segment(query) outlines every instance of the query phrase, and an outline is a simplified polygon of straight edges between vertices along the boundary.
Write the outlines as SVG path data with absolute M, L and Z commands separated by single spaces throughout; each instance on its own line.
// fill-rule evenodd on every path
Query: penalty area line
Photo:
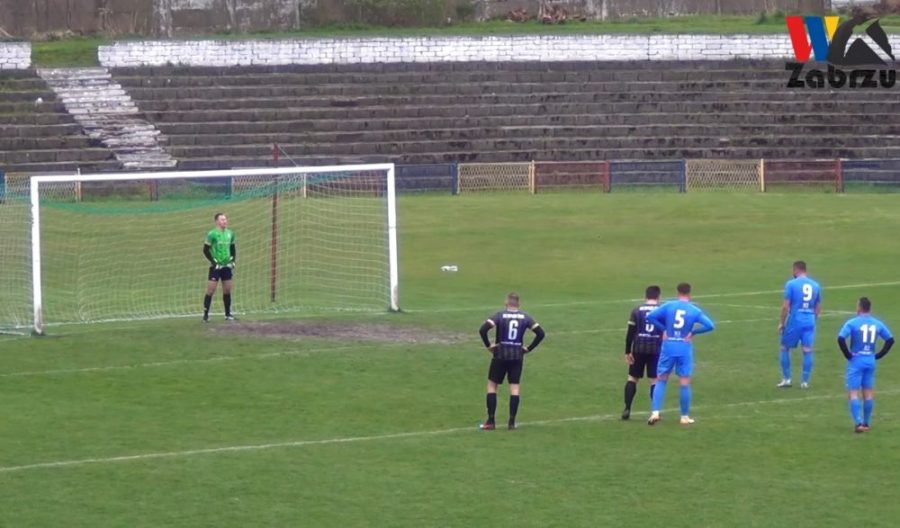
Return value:
M 329 445 L 335 445 L 439 436 L 465 432 L 474 432 L 476 428 L 469 426 L 432 430 L 404 432 L 364 436 L 342 437 L 314 440 L 301 440 L 271 443 L 238 445 L 165 452 L 156 452 L 117 456 L 52 461 L 10 466 L 0 466 L 0 474 L 13 473 L 44 469 L 52 469 L 164 459 L 187 458 L 197 456 L 310 447 Z M 807 396 L 796 398 L 782 398 L 731 403 L 719 405 L 695 406 L 695 409 L 707 410 L 752 407 L 774 404 L 778 405 L 817 400 L 845 398 L 845 393 Z M 601 414 L 521 422 L 523 428 L 559 425 L 568 423 L 609 421 L 620 418 L 619 414 Z M 900 389 L 880 391 L 882 395 L 900 393 Z M 678 409 L 673 408 L 662 411 L 666 413 L 675 413 Z M 645 416 L 649 413 L 644 411 L 633 414 Z
M 635 303 L 644 300 L 640 298 L 631 298 L 629 299 L 602 299 L 578 301 L 569 301 L 550 303 L 528 303 L 527 306 L 531 308 L 543 308 L 613 304 Z M 783 293 L 783 289 L 727 293 L 700 294 L 693 296 L 693 300 L 711 299 L 727 297 L 747 297 L 764 295 L 779 294 Z M 482 311 L 490 311 L 493 307 L 478 306 L 480 307 L 469 306 L 471 307 L 460 307 L 429 309 L 411 309 L 403 308 L 406 313 L 440 313 Z M 863 288 L 899 286 L 900 281 L 881 282 L 850 284 L 831 286 L 822 286 L 823 290 L 839 290 Z M 779 305 L 774 305 L 775 310 L 781 309 Z

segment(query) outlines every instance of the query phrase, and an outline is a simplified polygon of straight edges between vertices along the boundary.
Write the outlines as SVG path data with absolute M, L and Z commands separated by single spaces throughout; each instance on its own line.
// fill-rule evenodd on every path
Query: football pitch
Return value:
M 53 327 L 45 338 L 0 338 L 0 527 L 307 526 L 621 526 L 718 527 L 727 526 L 896 526 L 900 505 L 895 496 L 900 480 L 900 351 L 880 361 L 872 432 L 853 434 L 843 383 L 845 361 L 835 345 L 836 333 L 862 294 L 871 297 L 875 315 L 900 332 L 900 213 L 895 196 L 875 194 L 556 194 L 547 195 L 401 196 L 398 203 L 402 313 L 266 319 L 281 328 L 332 328 L 336 333 L 249 332 L 261 319 L 248 315 L 234 325 L 188 319 Z M 647 386 L 640 383 L 632 420 L 621 422 L 625 321 L 647 284 L 660 284 L 669 298 L 680 281 L 692 282 L 696 301 L 718 324 L 716 331 L 695 340 L 694 426 L 677 424 L 678 390 L 670 383 L 662 424 L 646 426 Z M 526 360 L 518 431 L 477 432 L 484 415 L 484 388 L 489 360 L 476 331 L 511 289 L 521 294 L 523 307 L 545 327 L 548 339 Z M 793 260 L 804 259 L 824 289 L 815 368 L 809 390 L 774 388 L 779 379 L 777 323 L 783 285 Z M 501 388 L 498 421 L 505 421 L 509 394 Z M 234 304 L 240 310 L 242 276 L 237 274 Z M 441 273 L 444 264 L 458 264 L 458 273 Z M 800 356 L 794 353 L 795 380 L 799 378 Z

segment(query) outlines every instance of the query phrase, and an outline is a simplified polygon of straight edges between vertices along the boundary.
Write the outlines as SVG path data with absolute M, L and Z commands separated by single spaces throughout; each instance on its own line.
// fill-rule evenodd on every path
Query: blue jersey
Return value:
M 714 330 L 715 326 L 711 319 L 699 308 L 688 301 L 676 300 L 667 303 L 647 314 L 647 322 L 656 327 L 664 330 L 665 336 L 662 353 L 671 352 L 677 353 L 691 351 L 690 342 L 685 339 L 690 335 L 698 335 Z M 699 323 L 700 327 L 695 329 Z
M 817 282 L 804 275 L 790 280 L 786 282 L 784 290 L 784 300 L 789 302 L 790 309 L 789 314 L 789 324 L 794 327 L 799 326 L 814 326 L 816 322 L 816 311 L 821 301 L 821 287 Z
M 876 353 L 876 343 L 878 339 L 887 340 L 893 338 L 890 330 L 879 320 L 868 314 L 862 314 L 847 321 L 841 329 L 838 336 L 844 339 L 850 338 L 850 350 L 854 357 L 873 357 Z

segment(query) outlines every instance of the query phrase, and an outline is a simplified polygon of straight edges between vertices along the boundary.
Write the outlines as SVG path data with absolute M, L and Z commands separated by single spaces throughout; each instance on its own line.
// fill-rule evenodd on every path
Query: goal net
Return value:
M 700 160 L 685 160 L 685 179 L 687 192 L 722 191 L 738 191 L 761 192 L 764 188 L 762 174 L 762 165 L 760 160 L 733 160 L 704 159 Z
M 511 191 L 516 190 L 534 192 L 534 163 L 526 162 L 524 163 L 466 163 L 458 165 L 457 193 L 462 193 L 482 191 Z
M 33 220 L 28 247 L 32 251 L 26 280 L 31 315 L 21 308 L 7 309 L 3 323 L 21 326 L 25 319 L 40 333 L 45 323 L 90 322 L 200 315 L 209 266 L 201 250 L 216 213 L 224 212 L 235 235 L 237 255 L 234 277 L 233 305 L 235 313 L 357 311 L 398 309 L 396 223 L 393 164 L 325 167 L 96 175 L 44 176 L 30 178 L 30 203 L 19 200 L 0 216 L 3 230 L 27 230 L 28 220 Z M 221 290 L 214 299 L 211 317 L 222 313 Z M 22 254 L 8 257 L 21 262 Z

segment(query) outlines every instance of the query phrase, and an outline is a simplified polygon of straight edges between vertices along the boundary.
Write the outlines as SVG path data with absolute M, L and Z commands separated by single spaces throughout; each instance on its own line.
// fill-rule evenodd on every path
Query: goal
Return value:
M 517 191 L 534 192 L 534 162 L 523 162 L 519 163 L 463 163 L 458 165 L 456 192 L 458 194 L 473 192 L 496 191 Z
M 30 287 L 31 321 L 34 333 L 43 333 L 45 324 L 200 316 L 208 264 L 201 252 L 206 233 L 213 228 L 214 213 L 225 212 L 235 233 L 237 256 L 235 272 L 234 308 L 236 313 L 356 311 L 398 310 L 397 219 L 393 164 L 317 167 L 115 174 L 37 176 L 30 178 L 28 209 L 9 192 L 0 212 L 0 227 L 6 233 L 15 225 L 26 231 L 23 220 L 30 220 L 30 258 L 7 248 L 6 265 L 25 260 L 30 261 L 15 287 Z M 21 306 L 7 308 L 0 324 L 21 327 L 26 317 Z M 213 303 L 213 312 L 221 313 L 220 292 Z M 9 296 L 21 304 L 23 295 L 19 292 Z
M 739 191 L 760 192 L 765 190 L 762 161 L 757 159 L 743 160 L 695 159 L 685 161 L 685 179 L 687 192 L 694 192 L 727 191 L 732 192 Z

